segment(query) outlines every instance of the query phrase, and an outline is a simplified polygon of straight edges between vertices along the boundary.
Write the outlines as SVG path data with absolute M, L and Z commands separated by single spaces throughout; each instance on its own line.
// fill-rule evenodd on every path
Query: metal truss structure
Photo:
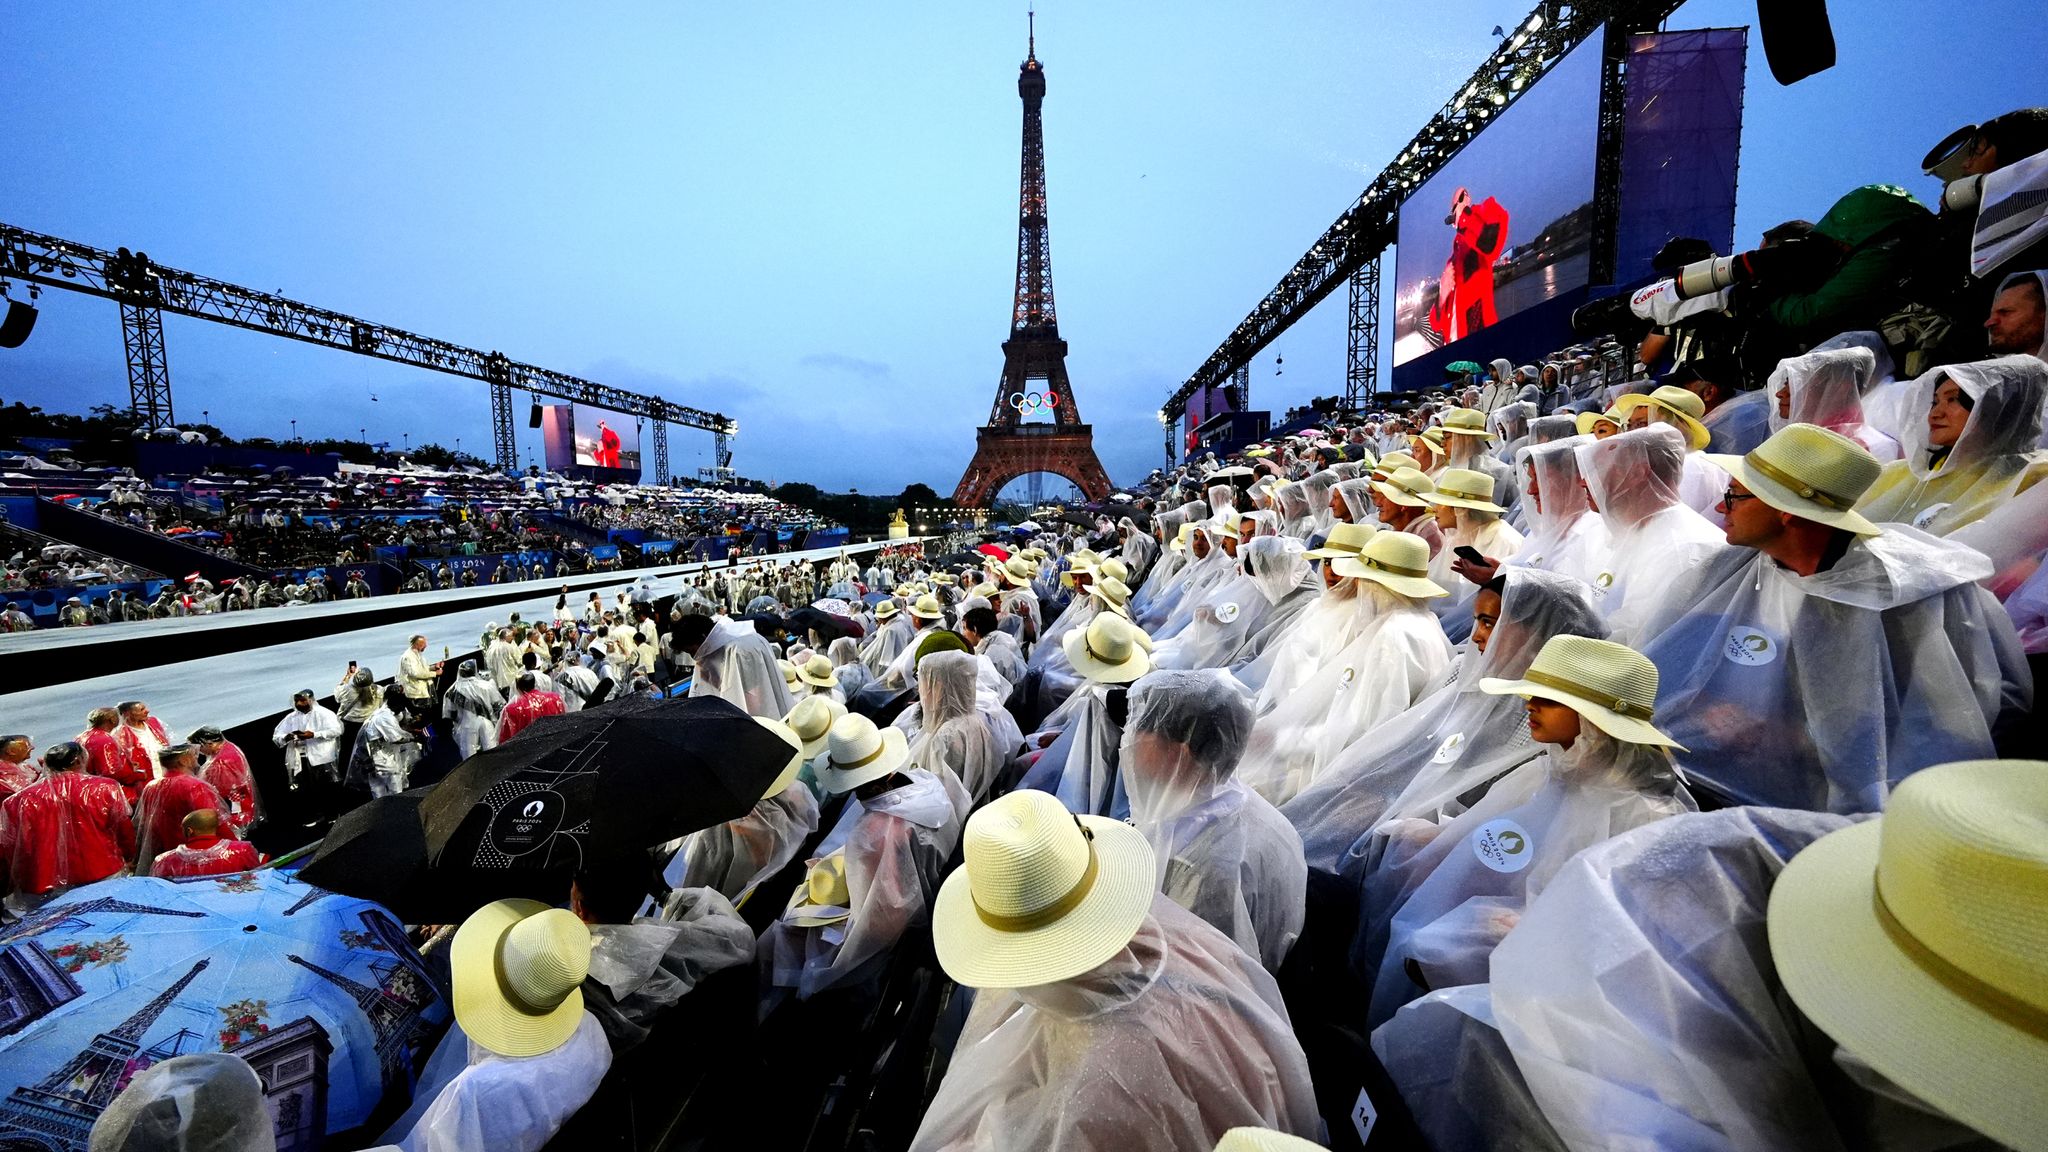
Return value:
M 1190 398 L 1203 389 L 1221 386 L 1242 366 L 1395 242 L 1399 205 L 1559 61 L 1608 22 L 1618 25 L 1617 34 L 1653 28 L 1679 6 L 1679 0 L 1543 0 L 1523 23 L 1511 32 L 1471 77 L 1257 305 L 1164 404 L 1162 412 L 1178 420 Z M 1609 70 L 1603 69 L 1603 141 L 1609 104 Z M 1610 61 L 1618 40 L 1607 41 Z M 1353 384 L 1347 371 L 1347 394 Z
M 0 223 L 0 276 L 114 300 L 121 306 L 134 409 L 154 429 L 172 423 L 171 396 L 160 314 L 169 312 L 490 383 L 498 468 L 510 475 L 518 469 L 511 396 L 513 388 L 657 421 L 656 442 L 665 448 L 665 423 L 710 430 L 718 437 L 721 467 L 730 459 L 729 441 L 738 428 L 730 417 L 512 360 L 497 351 L 485 352 L 154 263 L 146 255 L 119 248 L 113 252 Z M 668 470 L 665 451 L 656 458 L 657 483 L 664 481 Z
M 1381 272 L 1381 258 L 1376 255 L 1366 262 L 1348 278 L 1348 294 L 1345 407 L 1351 409 L 1361 406 L 1365 397 L 1377 392 Z

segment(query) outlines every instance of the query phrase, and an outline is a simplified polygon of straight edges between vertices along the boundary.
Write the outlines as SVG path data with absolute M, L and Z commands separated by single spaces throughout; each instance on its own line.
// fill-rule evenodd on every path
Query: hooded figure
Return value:
M 1177 636 L 1156 646 L 1153 656 L 1154 667 L 1165 669 L 1239 668 L 1253 662 L 1276 637 L 1318 598 L 1315 574 L 1300 541 L 1280 536 L 1259 536 L 1240 544 L 1239 568 L 1243 574 L 1216 587 L 1195 610 L 1193 622 Z
M 1323 547 L 1304 554 L 1314 574 L 1318 595 L 1266 644 L 1250 663 L 1232 668 L 1232 674 L 1256 696 L 1255 713 L 1263 715 L 1313 676 L 1327 661 L 1349 644 L 1367 617 L 1359 594 L 1360 582 L 1334 574 L 1330 562 L 1342 556 L 1355 556 L 1376 531 L 1372 527 L 1347 524 L 1333 527 L 1332 535 Z
M 1578 447 L 1578 466 L 1590 499 L 1605 523 L 1610 537 L 1609 566 L 1591 580 L 1615 638 L 1625 641 L 1672 586 L 1726 547 L 1723 531 L 1686 505 L 1680 497 L 1686 454 L 1684 437 L 1675 427 L 1655 424 Z
M 1408 708 L 1437 683 L 1450 664 L 1451 648 L 1426 601 L 1444 593 L 1426 578 L 1426 544 L 1406 533 L 1380 532 L 1367 543 L 1359 559 L 1340 558 L 1332 562 L 1338 574 L 1360 580 L 1363 620 L 1355 638 L 1296 691 L 1258 719 L 1238 778 L 1275 805 L 1284 803 L 1310 784 L 1358 737 Z
M 955 871 L 940 899 L 933 937 L 941 963 L 956 982 L 978 990 L 949 1067 L 909 1147 L 914 1152 L 975 1148 L 996 1152 L 1156 1152 L 1211 1148 L 1231 1127 L 1254 1126 L 1312 1137 L 1321 1131 L 1307 1065 L 1273 978 L 1228 937 L 1150 887 L 1154 864 L 1142 835 L 1113 821 L 1070 815 L 1040 792 L 1005 795 L 974 819 L 963 868 Z M 1093 859 L 1095 880 L 1071 907 L 1052 906 L 1025 886 L 1053 879 L 1068 887 Z M 976 915 L 989 907 L 1035 910 L 1030 926 L 1008 931 Z
M 780 671 L 774 647 L 756 631 L 751 621 L 742 620 L 717 623 L 695 653 L 695 674 L 690 691 L 690 697 L 717 696 L 758 717 L 778 719 L 787 714 L 795 702 Z
M 838 692 L 843 700 L 852 700 L 873 681 L 873 676 L 862 659 L 858 640 L 843 636 L 833 639 L 827 647 L 827 655 L 831 662 Z
M 1307 517 L 1284 533 L 1306 540 L 1312 537 L 1326 535 L 1333 519 L 1329 501 L 1331 492 L 1341 477 L 1325 469 L 1316 472 L 1303 479 L 1299 485 L 1301 497 L 1307 504 Z
M 1150 534 L 1138 528 L 1131 516 L 1121 517 L 1117 525 L 1123 538 L 1117 555 L 1126 566 L 1131 577 L 1125 582 L 1134 587 L 1139 585 L 1159 554 L 1159 544 Z
M 1480 691 L 1530 697 L 1531 735 L 1545 746 L 1538 756 L 1492 784 L 1471 808 L 1442 823 L 1407 818 L 1381 824 L 1367 850 L 1361 936 L 1353 966 L 1377 972 L 1369 1013 L 1373 1027 L 1383 1023 L 1403 1004 L 1432 989 L 1485 981 L 1488 956 L 1543 887 L 1577 852 L 1630 829 L 1695 807 L 1670 757 L 1670 740 L 1653 727 L 1656 671 L 1641 655 L 1608 641 L 1561 634 L 1550 640 L 1521 680 L 1482 679 Z
M 1274 972 L 1300 934 L 1305 914 L 1307 871 L 1299 836 L 1272 805 L 1231 778 L 1250 734 L 1253 719 L 1249 701 L 1238 684 L 1221 671 L 1155 671 L 1133 684 L 1119 764 L 1131 801 L 1131 820 L 1152 845 L 1161 892 L 1225 933 Z
M 461 759 L 466 760 L 480 751 L 496 747 L 498 743 L 498 724 L 506 702 L 493 683 L 481 676 L 475 660 L 465 660 L 460 664 L 457 678 L 443 698 L 442 716 L 451 721 L 451 733 Z
M 1579 448 L 1594 443 L 1593 437 L 1575 435 L 1525 448 L 1518 457 L 1524 480 L 1525 497 L 1521 506 L 1528 523 L 1528 534 L 1511 562 L 1512 566 L 1536 568 L 1570 576 L 1593 588 L 1602 573 L 1612 572 L 1612 542 L 1605 519 L 1594 512 L 1581 477 Z
M 1332 503 L 1333 522 L 1338 521 L 1377 527 L 1377 510 L 1372 500 L 1369 475 L 1342 480 L 1333 488 Z
M 982 660 L 965 651 L 936 651 L 919 660 L 916 672 L 919 697 L 919 732 L 909 746 L 912 765 L 944 781 L 949 777 L 959 781 L 972 806 L 987 800 L 1011 749 L 1000 744 L 998 735 L 976 702 Z M 969 812 L 963 809 L 958 816 L 964 822 Z
M 821 809 L 808 786 L 798 778 L 805 762 L 798 736 L 781 722 L 757 721 L 790 743 L 791 759 L 758 802 L 744 817 L 686 835 L 678 844 L 663 877 L 672 889 L 710 889 L 727 901 L 741 901 L 754 887 L 786 866 L 818 827 Z
M 1310 867 L 1360 882 L 1371 831 L 1384 820 L 1400 817 L 1434 820 L 1458 814 L 1469 797 L 1542 751 L 1530 738 L 1523 703 L 1519 699 L 1480 691 L 1481 678 L 1521 678 L 1544 645 L 1555 635 L 1605 638 L 1605 628 L 1587 586 L 1571 577 L 1525 568 L 1505 569 L 1500 592 L 1482 589 L 1474 637 L 1461 646 L 1452 678 L 1397 717 L 1372 730 L 1347 749 L 1314 784 L 1287 802 L 1280 811 L 1300 833 Z
M 1769 402 L 1769 430 L 1773 433 L 1792 423 L 1806 423 L 1830 429 L 1858 443 L 1883 463 L 1901 459 L 1900 443 L 1864 420 L 1863 395 L 1875 369 L 1875 356 L 1867 349 L 1855 347 L 1813 352 L 1781 360 L 1771 374 L 1765 392 Z
M 588 974 L 583 985 L 584 1006 L 604 1030 L 615 1055 L 642 1044 L 660 1015 L 672 1008 L 707 975 L 748 962 L 755 952 L 756 936 L 725 896 L 705 888 L 688 888 L 673 892 L 659 917 L 637 917 L 626 923 L 590 923 L 591 949 Z
M 1305 540 L 1314 533 L 1315 518 L 1309 506 L 1308 495 L 1302 484 L 1290 482 L 1282 485 L 1277 485 L 1271 490 L 1275 512 L 1280 518 L 1283 534 L 1299 539 Z
M 916 629 L 914 621 L 902 610 L 903 606 L 893 601 L 886 601 L 877 605 L 876 612 L 880 623 L 861 650 L 861 661 L 868 671 L 871 679 L 879 679 L 912 641 Z M 888 609 L 887 618 L 882 620 L 884 607 Z M 850 692 L 847 699 L 854 699 Z
M 2044 401 L 2048 401 L 2048 364 L 2032 356 L 2008 355 L 1993 360 L 1941 366 L 1914 380 L 1907 415 L 1917 417 L 1900 431 L 1903 458 L 1887 464 L 1856 509 L 1873 521 L 1907 523 L 1941 537 L 1979 518 L 2048 475 L 2048 455 L 2036 449 L 2042 430 Z
M 1234 560 L 1220 546 L 1221 530 L 1214 523 L 1205 521 L 1190 528 L 1184 546 L 1190 559 L 1175 575 L 1172 587 L 1153 597 L 1144 611 L 1133 620 L 1157 638 L 1164 638 L 1176 620 L 1182 624 L 1192 615 L 1193 607 L 1210 588 L 1235 572 Z

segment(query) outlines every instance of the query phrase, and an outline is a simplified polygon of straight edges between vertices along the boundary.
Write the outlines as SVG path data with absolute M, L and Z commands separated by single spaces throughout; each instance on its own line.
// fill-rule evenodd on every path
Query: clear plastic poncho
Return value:
M 1447 670 L 1453 653 L 1438 621 L 1423 603 L 1400 595 L 1373 581 L 1361 581 L 1361 623 L 1356 638 L 1275 708 L 1259 717 L 1237 779 L 1276 805 L 1284 804 L 1315 781 L 1355 739 L 1408 708 L 1437 683 Z
M 2028 355 L 2010 355 L 1976 363 L 1944 365 L 1914 380 L 1906 414 L 1917 417 L 1900 430 L 1903 458 L 1887 465 L 1857 504 L 1857 510 L 1872 521 L 1908 523 L 1939 536 L 1977 520 L 2048 474 L 2048 458 L 2036 449 L 2042 430 L 2044 400 L 2048 400 L 2048 363 Z M 1931 463 L 1927 415 L 1938 385 L 1951 379 L 1973 402 L 1965 427 L 1944 461 Z
M 1610 534 L 1609 568 L 1593 577 L 1592 586 L 1603 593 L 1602 603 L 1613 639 L 1626 644 L 1669 589 L 1727 547 L 1724 531 L 1688 507 L 1679 496 L 1687 456 L 1683 434 L 1668 425 L 1655 424 L 1578 447 L 1579 472 Z
M 1347 522 L 1368 525 L 1378 525 L 1377 511 L 1372 499 L 1371 481 L 1367 479 L 1345 479 L 1334 486 L 1334 498 L 1343 504 Z M 1332 512 L 1333 520 L 1337 517 L 1334 506 Z
M 1306 504 L 1307 515 L 1300 521 L 1286 529 L 1286 534 L 1305 540 L 1312 536 L 1327 535 L 1333 518 L 1329 502 L 1331 492 L 1341 477 L 1325 469 L 1311 474 L 1299 482 L 1299 489 Z
M 1474 548 L 1484 557 L 1505 563 L 1511 561 L 1524 546 L 1524 537 L 1501 515 L 1473 509 L 1454 508 L 1454 526 L 1443 530 L 1443 546 L 1431 558 L 1428 568 L 1429 579 L 1451 594 L 1430 600 L 1429 607 L 1445 624 L 1446 632 L 1456 641 L 1469 635 L 1471 625 L 1471 603 L 1479 587 L 1455 571 L 1451 565 L 1458 559 L 1455 549 L 1462 546 Z
M 975 648 L 976 654 L 985 657 L 1002 677 L 1014 688 L 1022 682 L 1028 670 L 1028 665 L 1015 637 L 999 631 L 982 638 Z
M 1273 978 L 1227 937 L 1161 895 L 1127 948 L 1088 973 L 1056 984 L 1017 990 L 983 990 L 976 996 L 949 1068 L 909 1148 L 914 1152 L 1058 1150 L 1062 1152 L 1175 1152 L 1212 1148 L 1229 1128 L 1254 1125 L 1317 1140 L 1322 1132 L 1308 1066 Z
M 463 760 L 477 753 L 497 746 L 498 723 L 507 701 L 490 679 L 477 674 L 472 662 L 464 662 L 460 675 L 442 699 L 442 717 L 450 721 L 451 735 Z M 570 694 L 563 693 L 565 701 Z
M 64 1142 L 67 1148 L 88 1148 L 93 1152 L 276 1152 L 275 1122 L 265 1105 L 264 1086 L 252 1067 L 240 1057 L 229 1053 L 199 1053 L 177 1056 L 141 1068 L 93 1121 L 88 1145 Z M 26 1148 L 42 1148 L 41 1141 L 22 1141 Z
M 1608 735 L 1587 721 L 1569 749 L 1547 745 L 1541 755 L 1494 783 L 1471 808 L 1441 824 L 1408 818 L 1382 824 L 1368 853 L 1360 948 L 1353 957 L 1363 979 L 1368 967 L 1376 971 L 1369 1021 L 1376 1028 L 1404 1004 L 1429 990 L 1486 981 L 1490 952 L 1515 925 L 1523 908 L 1577 852 L 1628 830 L 1696 807 L 1662 747 L 1626 743 Z
M 1660 669 L 1658 709 L 1666 733 L 1691 750 L 1678 756 L 1688 772 L 1736 801 L 1851 813 L 1881 810 L 1891 787 L 1915 770 L 1942 762 L 1993 757 L 1992 728 L 2001 715 L 2031 706 L 2030 677 L 2010 622 L 1993 596 L 1976 583 L 1991 573 L 1988 560 L 1974 551 L 1895 524 L 1877 537 L 1859 537 L 1833 567 L 1804 578 L 1751 549 L 1727 549 L 1680 584 L 1643 623 L 1640 648 Z
M 1173 550 L 1169 545 L 1177 538 L 1181 525 L 1195 522 L 1207 516 L 1207 504 L 1202 502 L 1190 502 L 1162 513 L 1154 520 L 1161 544 L 1158 560 L 1140 585 L 1136 585 L 1130 606 L 1134 616 L 1146 610 L 1155 598 L 1177 585 L 1178 575 L 1190 559 L 1187 552 Z
M 1052 792 L 1071 812 L 1123 818 L 1129 814 L 1129 802 L 1119 771 L 1119 752 L 1124 728 L 1115 717 L 1112 700 L 1126 691 L 1126 686 L 1090 682 L 1068 698 L 1072 704 L 1055 739 L 1040 754 L 1018 786 Z
M 1306 539 L 1313 531 L 1314 519 L 1309 506 L 1309 498 L 1303 486 L 1298 483 L 1290 483 L 1283 487 L 1275 487 L 1273 497 L 1275 509 L 1281 520 L 1283 533 L 1298 539 Z
M 776 649 L 756 631 L 750 620 L 718 622 L 695 654 L 695 673 L 689 694 L 692 698 L 710 696 L 722 698 L 752 715 L 779 721 L 796 704 L 779 669 Z
M 1285 628 L 1317 599 L 1318 580 L 1301 542 L 1290 537 L 1260 536 L 1243 542 L 1239 548 L 1240 575 L 1217 586 L 1195 610 L 1191 622 L 1181 633 L 1155 646 L 1152 666 L 1163 669 L 1235 668 L 1252 663 Z
M 2048 652 L 2048 561 L 2048 485 L 2037 484 L 1978 520 L 1958 530 L 1947 539 L 1985 554 L 1994 565 L 1994 574 L 1981 582 L 2001 599 L 2027 653 Z
M 1490 959 L 1492 1008 L 1501 1034 L 1542 1110 L 1570 1146 L 1711 1150 L 1838 1150 L 1844 1147 L 1802 1052 L 1810 1043 L 1775 974 L 1765 934 L 1769 894 L 1785 864 L 1811 842 L 1852 822 L 1843 816 L 1770 808 L 1737 808 L 1675 816 L 1593 846 L 1559 870 Z
M 971 653 L 956 651 L 931 652 L 918 663 L 919 731 L 910 748 L 912 764 L 942 778 L 945 771 L 959 779 L 975 805 L 987 800 L 1011 750 L 998 744 L 998 736 L 977 704 L 977 685 L 983 661 Z
M 833 666 L 833 674 L 842 702 L 850 701 L 873 681 L 873 675 L 862 659 L 859 642 L 852 637 L 836 637 L 827 645 L 827 654 Z
M 1234 486 L 1227 483 L 1210 485 L 1204 490 L 1211 517 L 1221 518 L 1228 514 L 1233 516 L 1237 513 L 1238 495 Z
M 1772 420 L 1775 410 L 1775 393 L 1768 390 L 1742 391 L 1705 413 L 1701 422 L 1709 433 L 1708 452 L 1742 455 L 1760 445 L 1773 429 Z
M 899 605 L 899 610 L 877 628 L 861 650 L 861 661 L 869 673 L 869 680 L 879 679 L 909 645 L 915 632 L 914 624 L 903 605 Z
M 1359 596 L 1360 581 L 1341 577 L 1331 586 L 1318 573 L 1319 594 L 1249 663 L 1233 668 L 1232 674 L 1256 695 L 1255 712 L 1262 715 L 1308 680 L 1319 668 L 1355 638 L 1356 630 L 1368 617 Z
M 1612 572 L 1612 541 L 1605 519 L 1593 511 L 1581 481 L 1579 447 L 1593 443 L 1593 437 L 1576 435 L 1526 448 L 1518 456 L 1525 476 L 1526 495 L 1520 507 L 1528 521 L 1528 534 L 1512 562 L 1514 566 L 1537 568 L 1569 576 L 1585 583 L 1598 600 L 1607 590 L 1594 584 L 1602 574 Z
M 1883 463 L 1901 459 L 1900 443 L 1864 419 L 1863 392 L 1875 369 L 1875 356 L 1868 348 L 1852 347 L 1825 351 L 1815 351 L 1781 360 L 1770 375 L 1765 391 L 1769 401 L 1769 428 L 1773 433 L 1795 422 L 1825 427 L 1855 441 Z
M 1152 599 L 1141 616 L 1132 618 L 1156 640 L 1170 638 L 1192 619 L 1194 609 L 1209 590 L 1236 573 L 1235 560 L 1222 548 L 1217 534 L 1209 524 L 1195 527 L 1188 546 L 1190 560 L 1176 576 L 1173 586 Z M 1196 557 L 1197 542 L 1207 552 Z
M 733 902 L 741 901 L 756 885 L 787 866 L 818 826 L 821 810 L 809 787 L 799 779 L 775 795 L 759 801 L 747 815 L 720 825 L 692 833 L 681 840 L 663 877 L 671 888 L 708 889 Z
M 1464 799 L 1540 753 L 1542 747 L 1530 740 L 1522 698 L 1480 692 L 1480 678 L 1519 679 L 1553 635 L 1605 638 L 1606 628 L 1586 585 L 1570 577 L 1529 568 L 1507 568 L 1500 615 L 1483 652 L 1470 639 L 1461 646 L 1453 677 L 1401 714 L 1360 737 L 1313 783 L 1280 809 L 1300 833 L 1310 866 L 1359 881 L 1371 830 L 1386 818 L 1406 817 L 1433 820 L 1463 811 Z
M 877 975 L 886 965 L 890 953 L 905 930 L 926 920 L 944 867 L 958 842 L 961 826 L 955 803 L 939 780 L 928 773 L 912 769 L 905 771 L 908 783 L 862 803 L 844 846 L 850 917 L 837 924 L 814 927 L 797 926 L 787 913 L 762 934 L 757 954 L 770 985 L 795 989 L 803 1000 L 829 988 L 856 985 Z
M 1118 760 L 1131 803 L 1130 819 L 1152 844 L 1159 883 L 1164 894 L 1224 932 L 1275 972 L 1301 933 L 1305 912 L 1307 871 L 1298 834 L 1271 804 L 1231 779 L 1254 723 L 1250 702 L 1237 682 L 1220 671 L 1153 671 L 1130 689 L 1130 711 Z
M 705 975 L 750 962 L 755 950 L 755 935 L 728 899 L 709 888 L 693 887 L 672 892 L 659 918 L 638 918 L 627 924 L 590 924 L 591 948 L 584 1009 L 598 1019 L 615 1051 L 624 1051 L 644 1041 L 656 1019 L 690 992 Z M 594 992 L 587 986 L 593 982 L 601 988 Z
M 1483 472 L 1494 481 L 1493 502 L 1501 506 L 1511 520 L 1516 512 L 1521 498 L 1521 488 L 1518 475 L 1510 462 L 1512 454 L 1500 455 L 1487 451 L 1487 443 L 1480 437 L 1446 433 L 1446 468 L 1461 468 Z M 1532 424 L 1543 418 L 1536 418 Z
M 594 1094 L 613 1060 L 610 1045 L 599 1021 L 586 1010 L 572 1036 L 555 1050 L 533 1057 L 505 1057 L 477 1045 L 452 1024 L 421 1079 L 423 1085 L 434 1078 L 433 1064 L 467 1055 L 467 1064 L 445 1084 L 396 1146 L 406 1152 L 538 1152 Z
M 1557 1136 L 1532 1095 L 1498 1029 L 1487 984 L 1454 986 L 1427 994 L 1403 1006 L 1392 1018 L 1372 1031 L 1370 1043 L 1431 1152 L 1489 1152 L 1500 1148 L 1524 1152 L 1565 1152 L 1567 1145 Z

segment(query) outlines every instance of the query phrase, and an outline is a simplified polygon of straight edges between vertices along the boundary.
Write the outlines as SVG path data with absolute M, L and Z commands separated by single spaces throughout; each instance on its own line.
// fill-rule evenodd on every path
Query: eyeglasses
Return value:
M 1758 499 L 1753 493 L 1738 492 L 1732 487 L 1725 490 L 1722 496 L 1722 505 L 1731 507 L 1740 501 L 1745 500 Z

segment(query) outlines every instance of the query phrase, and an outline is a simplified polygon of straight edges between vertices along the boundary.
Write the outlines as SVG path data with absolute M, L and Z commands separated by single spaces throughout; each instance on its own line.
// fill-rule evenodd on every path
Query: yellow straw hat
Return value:
M 2028 1150 L 2048 1147 L 2048 925 L 2048 762 L 1978 761 L 1931 766 L 1901 781 L 1878 818 L 1835 831 L 1794 856 L 1772 889 L 1767 920 L 1771 959 L 1791 999 L 1827 1036 L 1913 1096 L 2001 1145 Z
M 1423 497 L 1430 504 L 1502 513 L 1505 509 L 1492 501 L 1495 484 L 1494 478 L 1487 473 L 1466 469 L 1447 469 L 1436 478 L 1434 490 Z
M 795 927 L 805 928 L 822 927 L 845 922 L 850 916 L 850 894 L 846 878 L 844 849 L 814 860 L 808 868 L 804 884 L 796 887 L 786 907 L 783 919 Z
M 1415 467 L 1398 467 L 1384 480 L 1372 481 L 1372 489 L 1394 503 L 1410 507 L 1427 507 L 1426 494 L 1432 492 L 1435 486 L 1429 477 Z
M 1014 587 L 1028 587 L 1037 575 L 1037 565 L 1031 560 L 1022 556 L 1016 556 L 1007 561 L 998 571 L 1004 581 Z
M 1429 549 L 1426 541 L 1410 533 L 1395 531 L 1378 531 L 1362 548 L 1356 556 L 1341 556 L 1330 562 L 1339 576 L 1376 582 L 1402 595 L 1414 598 L 1432 598 L 1448 595 L 1447 591 L 1428 579 Z
M 1155 896 L 1154 854 L 1143 833 L 1119 820 L 1069 813 L 1051 793 L 1020 789 L 992 801 L 968 819 L 963 835 L 964 863 L 944 883 L 934 905 L 933 942 L 941 966 L 960 985 L 977 988 L 1025 988 L 1065 981 L 1097 967 L 1127 946 L 1143 924 Z
M 922 595 L 913 605 L 910 610 L 910 614 L 915 618 L 925 620 L 941 620 L 944 616 L 943 608 L 935 597 L 931 595 Z
M 1374 526 L 1347 522 L 1332 523 L 1331 529 L 1322 546 L 1305 552 L 1304 557 L 1311 559 L 1333 559 L 1358 556 L 1362 548 L 1378 532 Z
M 1880 528 L 1853 509 L 1884 467 L 1863 446 L 1829 429 L 1797 422 L 1780 429 L 1747 455 L 1710 454 L 1706 456 L 1764 503 L 1777 510 L 1860 535 L 1878 535 Z
M 869 717 L 851 712 L 834 721 L 827 738 L 827 753 L 813 761 L 813 774 L 828 794 L 848 793 L 863 784 L 882 779 L 904 766 L 908 759 L 907 739 L 903 731 L 894 727 L 879 729 Z
M 1399 468 L 1419 468 L 1419 461 L 1411 454 L 1404 451 L 1396 450 L 1383 455 L 1371 471 L 1371 479 L 1384 480 Z
M 1564 704 L 1605 733 L 1625 742 L 1684 749 L 1653 726 L 1659 676 L 1655 664 L 1631 648 L 1611 641 L 1563 634 L 1550 637 L 1521 679 L 1481 678 L 1479 688 L 1488 694 L 1536 697 Z
M 530 900 L 510 899 L 489 903 L 470 915 L 456 931 L 450 947 L 453 1012 L 467 1037 L 491 1052 L 508 1057 L 529 1057 L 552 1051 L 571 1038 L 583 1016 L 582 980 L 587 976 L 591 944 L 588 929 L 573 913 Z
M 754 720 L 762 727 L 774 733 L 789 746 L 790 759 L 762 794 L 763 801 L 776 796 L 794 783 L 806 760 L 803 749 L 803 741 L 793 729 L 783 721 L 757 716 Z
M 797 666 L 798 678 L 804 683 L 814 687 L 830 689 L 837 685 L 830 659 L 822 654 L 814 654 L 802 664 Z
M 1112 611 L 1095 615 L 1086 626 L 1070 629 L 1060 642 L 1074 668 L 1090 681 L 1116 684 L 1129 683 L 1150 672 L 1151 662 L 1147 649 L 1138 642 L 1137 628 Z
M 1182 552 L 1188 549 L 1195 526 L 1191 523 L 1181 523 L 1178 528 L 1175 537 L 1168 545 L 1169 549 L 1176 552 Z
M 1619 431 L 1626 429 L 1626 418 L 1611 409 L 1607 411 L 1589 411 L 1579 413 L 1576 418 L 1576 430 L 1579 435 L 1593 435 L 1600 424 L 1605 423 Z
M 1215 1147 L 1214 1152 L 1321 1152 L 1322 1146 L 1303 1138 L 1267 1129 L 1247 1127 L 1238 1127 L 1226 1131 Z
M 874 614 L 878 621 L 885 621 L 896 615 L 901 610 L 895 599 L 885 599 L 875 605 Z
M 1613 409 L 1625 422 L 1636 409 L 1648 406 L 1675 417 L 1674 424 L 1686 435 L 1688 451 L 1699 451 L 1707 446 L 1712 436 L 1702 422 L 1705 412 L 1704 402 L 1690 391 L 1674 385 L 1663 385 L 1648 394 L 1631 394 L 1621 397 Z
M 1088 590 L 1088 594 L 1100 600 L 1106 608 L 1128 619 L 1128 603 L 1132 592 L 1122 581 L 1111 578 L 1105 578 L 1094 583 Z
M 786 684 L 792 686 L 799 682 L 799 671 L 790 660 L 777 658 L 776 664 Z
M 784 721 L 801 742 L 804 757 L 808 760 L 815 759 L 826 751 L 827 741 L 832 724 L 841 716 L 846 714 L 845 706 L 828 695 L 805 696 L 785 717 Z
M 1467 408 L 1452 408 L 1445 412 L 1442 418 L 1441 430 L 1446 434 L 1468 435 L 1490 440 L 1494 438 L 1486 426 L 1486 415 L 1478 410 Z
M 1113 579 L 1127 584 L 1130 576 L 1128 565 L 1120 559 L 1112 557 L 1104 560 L 1094 567 L 1098 578 Z

